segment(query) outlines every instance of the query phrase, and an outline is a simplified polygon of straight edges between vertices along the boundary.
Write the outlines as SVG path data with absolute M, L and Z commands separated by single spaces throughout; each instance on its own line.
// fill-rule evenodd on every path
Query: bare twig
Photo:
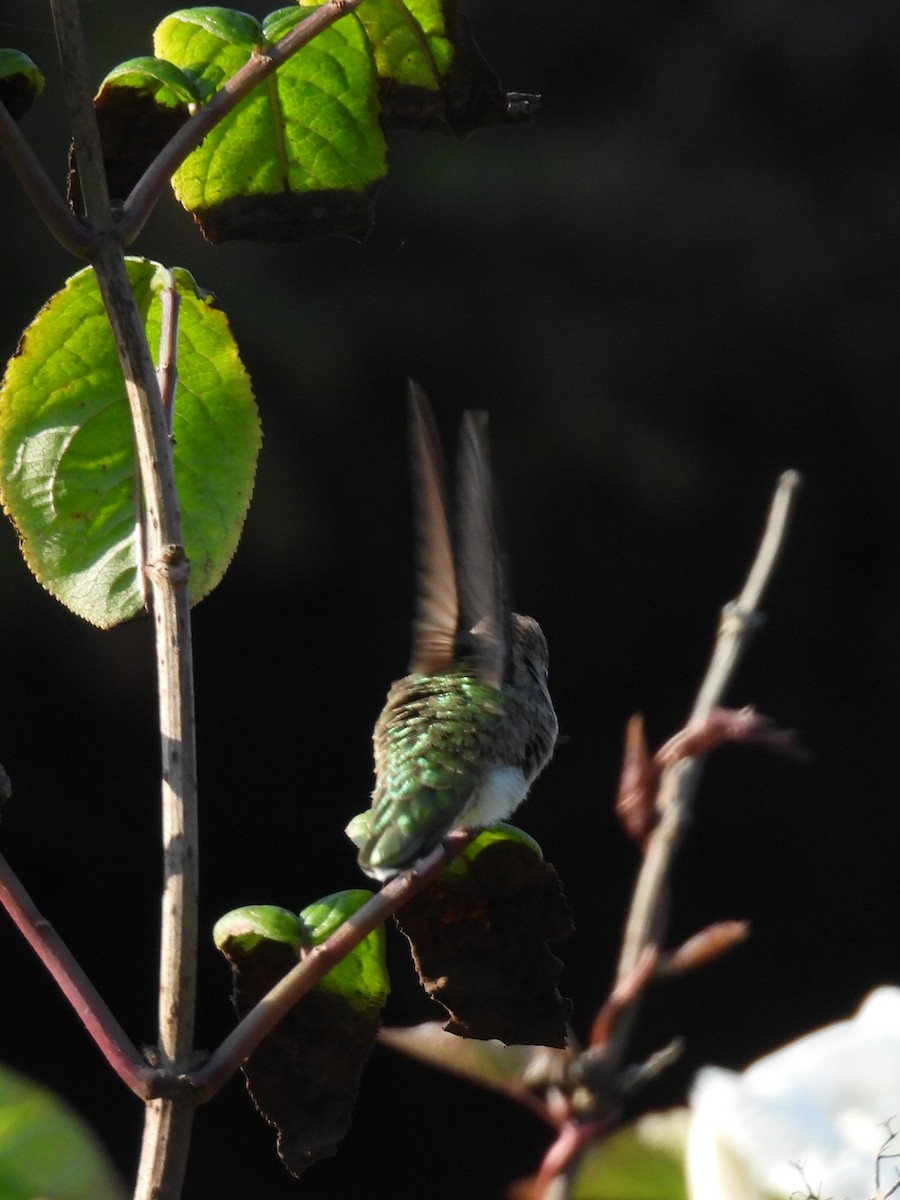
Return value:
M 300 999 L 370 933 L 434 880 L 447 865 L 462 852 L 476 834 L 472 831 L 463 830 L 450 834 L 441 845 L 420 861 L 415 868 L 395 878 L 358 910 L 325 942 L 310 952 L 247 1014 L 214 1052 L 204 1066 L 189 1075 L 202 1102 L 216 1093 Z
M 157 377 L 162 407 L 166 417 L 166 424 L 169 436 L 173 435 L 175 392 L 178 378 L 177 363 L 178 324 L 180 300 L 172 273 L 167 271 L 167 283 L 160 293 L 161 313 L 160 344 L 157 365 Z
M 159 1005 L 159 1066 L 174 1069 L 192 1049 L 196 983 L 197 869 L 196 769 L 188 576 L 170 442 L 153 361 L 130 285 L 109 202 L 98 131 L 91 97 L 77 0 L 51 0 L 63 68 L 87 219 L 98 238 L 91 258 L 114 338 L 131 410 L 146 515 L 147 567 L 155 628 L 160 717 L 164 858 Z M 152 1101 L 148 1109 L 136 1199 L 178 1200 L 185 1168 L 192 1111 L 183 1098 Z
M 589 1043 L 593 1047 L 602 1047 L 607 1044 L 610 1034 L 623 1010 L 633 1004 L 638 995 L 645 989 L 658 967 L 660 957 L 658 949 L 652 946 L 647 946 L 629 976 L 619 979 L 596 1016 L 592 1026 Z
M 250 92 L 300 49 L 316 37 L 320 32 L 357 7 L 363 0 L 329 0 L 314 10 L 285 36 L 261 53 L 254 53 L 245 65 L 201 108 L 178 130 L 145 171 L 124 204 L 118 229 L 122 245 L 128 245 L 137 237 L 174 172 L 217 124 Z
M 673 757 L 678 760 L 662 770 L 655 799 L 659 820 L 647 837 L 645 854 L 625 926 L 623 945 L 611 998 L 598 1015 L 592 1033 L 592 1046 L 575 1062 L 575 1078 L 586 1087 L 591 1100 L 581 1121 L 572 1120 L 586 1137 L 564 1128 L 545 1156 L 534 1193 L 543 1200 L 566 1200 L 577 1173 L 578 1164 L 588 1145 L 614 1128 L 618 1118 L 618 1103 L 626 1082 L 625 1061 L 643 992 L 659 956 L 668 915 L 669 880 L 674 859 L 700 777 L 704 757 Z M 778 481 L 761 544 L 739 598 L 724 608 L 710 664 L 698 694 L 687 728 L 705 723 L 727 687 L 757 616 L 757 609 L 783 543 L 791 508 L 800 480 L 796 472 L 786 472 Z M 640 801 L 630 795 L 638 791 L 649 767 L 639 730 L 632 730 L 626 753 L 624 797 L 628 812 L 640 812 Z M 668 1062 L 673 1051 L 669 1047 L 658 1056 L 659 1065 Z M 638 1076 L 658 1068 L 652 1063 L 638 1069 Z M 643 840 L 645 823 L 643 817 L 637 827 L 639 840 Z M 735 941 L 738 931 L 734 927 L 725 939 Z
M 609 1114 L 602 1121 L 589 1121 L 569 1120 L 560 1130 L 558 1136 L 545 1155 L 534 1184 L 534 1195 L 540 1200 L 567 1200 L 578 1173 L 579 1164 L 584 1153 L 591 1144 L 610 1133 L 617 1115 Z
M 152 1082 L 156 1073 L 142 1058 L 56 931 L 41 914 L 6 860 L 0 855 L 0 901 L 62 991 L 113 1069 L 134 1093 L 144 1100 L 153 1094 Z
M 702 772 L 703 758 L 687 758 L 666 769 L 661 776 L 657 803 L 662 818 L 650 838 L 628 916 L 617 978 L 628 977 L 645 947 L 660 941 L 666 916 L 668 881 L 674 857 Z M 799 475 L 792 471 L 783 474 L 778 481 L 762 540 L 746 582 L 738 598 L 723 609 L 711 661 L 691 713 L 690 722 L 701 720 L 719 703 L 737 665 L 757 617 L 757 609 L 782 547 L 792 505 L 800 483 Z
M 6 107 L 0 102 L 0 146 L 28 197 L 49 231 L 64 248 L 78 258 L 87 258 L 95 240 L 92 231 L 80 222 L 57 190 Z

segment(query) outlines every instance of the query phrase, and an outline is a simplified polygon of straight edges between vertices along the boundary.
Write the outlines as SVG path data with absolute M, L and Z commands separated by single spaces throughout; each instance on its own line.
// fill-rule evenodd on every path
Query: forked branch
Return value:
M 699 782 L 705 755 L 704 741 L 714 744 L 729 735 L 729 720 L 737 731 L 763 732 L 759 740 L 766 741 L 768 727 L 751 713 L 731 713 L 717 709 L 754 627 L 761 621 L 758 609 L 784 543 L 788 523 L 801 478 L 792 470 L 780 476 L 761 543 L 740 596 L 723 608 L 712 656 L 684 733 L 671 742 L 670 765 L 656 764 L 661 770 L 653 790 L 656 823 L 651 829 L 641 802 L 627 808 L 626 822 L 635 822 L 645 852 L 627 918 L 614 988 L 593 1024 L 591 1048 L 573 1061 L 573 1083 L 586 1088 L 593 1100 L 561 1127 L 559 1137 L 548 1151 L 538 1177 L 537 1196 L 544 1200 L 566 1200 L 577 1173 L 578 1161 L 589 1144 L 613 1130 L 620 1118 L 619 1107 L 625 1077 L 634 1082 L 652 1075 L 678 1051 L 669 1047 L 641 1068 L 626 1070 L 633 1029 L 647 984 L 662 969 L 683 969 L 723 952 L 747 936 L 742 923 L 729 923 L 706 930 L 671 956 L 663 957 L 663 943 L 668 920 L 670 876 Z M 645 751 L 639 734 L 632 728 L 626 760 L 629 779 L 636 779 L 644 768 Z M 768 740 L 777 745 L 784 739 L 768 733 Z

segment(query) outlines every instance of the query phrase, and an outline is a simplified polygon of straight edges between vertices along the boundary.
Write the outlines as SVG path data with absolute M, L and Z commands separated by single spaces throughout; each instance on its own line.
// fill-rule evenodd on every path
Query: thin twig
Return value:
M 459 855 L 476 835 L 474 831 L 458 831 L 448 836 L 441 845 L 416 864 L 415 869 L 398 876 L 354 913 L 334 934 L 300 961 L 241 1021 L 213 1053 L 203 1067 L 189 1074 L 201 1102 L 207 1100 L 223 1086 L 299 1000 L 369 934 L 433 881 L 448 864 Z
M 56 188 L 6 107 L 0 102 L 0 147 L 32 204 L 49 231 L 64 248 L 76 257 L 87 258 L 95 240 L 92 231 L 80 222 Z
M 326 28 L 359 6 L 362 0 L 329 0 L 313 11 L 286 35 L 263 52 L 254 52 L 246 64 L 231 77 L 216 94 L 179 129 L 148 167 L 131 192 L 123 207 L 118 228 L 122 244 L 127 246 L 137 237 L 177 168 L 229 112 L 261 82 L 276 71 L 279 67 Z
M 153 1093 L 152 1082 L 156 1073 L 142 1058 L 57 932 L 42 915 L 6 860 L 0 854 L 0 901 L 59 987 L 115 1072 L 135 1094 L 145 1100 Z
M 173 433 L 175 402 L 175 392 L 178 378 L 177 363 L 177 353 L 180 301 L 172 272 L 167 270 L 167 281 L 159 296 L 161 308 L 160 337 L 157 365 L 157 377 L 163 411 L 166 417 L 166 424 L 169 436 Z
M 702 772 L 703 756 L 684 758 L 663 770 L 657 793 L 657 807 L 661 819 L 650 835 L 627 918 L 613 996 L 641 976 L 641 964 L 660 950 L 667 924 L 669 881 L 674 859 Z M 801 480 L 798 473 L 785 472 L 778 481 L 760 546 L 739 599 L 724 607 L 712 656 L 688 724 L 704 719 L 721 700 L 754 625 L 759 604 L 782 547 L 792 507 Z M 617 1014 L 611 1032 L 601 1017 L 594 1032 L 606 1042 L 591 1048 L 579 1060 L 582 1079 L 589 1085 L 593 1075 L 595 1097 L 609 1104 L 616 1098 L 602 1095 L 602 1089 L 621 1077 L 642 997 L 634 995 L 630 1004 Z M 593 1137 L 555 1143 L 544 1160 L 536 1193 L 544 1200 L 566 1200 L 583 1154 Z M 555 1175 L 552 1169 L 554 1153 L 559 1158 Z
M 658 794 L 660 821 L 650 838 L 630 909 L 617 974 L 619 981 L 631 974 L 645 947 L 660 942 L 666 915 L 668 882 L 674 857 L 699 781 L 704 761 L 702 757 L 683 759 L 662 773 Z M 783 544 L 792 506 L 800 484 L 800 477 L 794 470 L 781 475 L 776 488 L 763 537 L 746 582 L 737 600 L 724 607 L 710 664 L 700 688 L 690 718 L 692 722 L 703 718 L 719 703 L 738 663 L 758 616 L 757 610 Z
M 189 565 L 185 556 L 171 445 L 153 362 L 131 287 L 109 202 L 99 136 L 88 83 L 87 64 L 77 0 L 51 0 L 61 57 L 87 220 L 98 236 L 92 260 L 122 367 L 132 418 L 144 500 L 149 551 L 147 566 L 155 628 L 160 717 L 164 857 L 159 1004 L 159 1067 L 176 1068 L 192 1049 L 196 985 L 197 869 L 196 763 L 193 708 L 193 675 L 188 588 Z M 135 1200 L 176 1200 L 180 1196 L 193 1111 L 181 1097 L 151 1102 L 148 1110 Z
M 780 476 L 775 490 L 762 540 L 742 591 L 736 600 L 724 607 L 712 660 L 698 694 L 690 720 L 704 716 L 720 702 L 748 641 L 748 637 L 759 620 L 757 612 L 765 589 L 773 572 L 782 548 L 791 510 L 801 483 L 800 475 L 795 471 L 787 471 Z

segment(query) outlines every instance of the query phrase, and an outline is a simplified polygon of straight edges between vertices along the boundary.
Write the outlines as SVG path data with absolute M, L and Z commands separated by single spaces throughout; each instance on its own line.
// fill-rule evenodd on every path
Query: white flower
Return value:
M 822 1028 L 761 1059 L 741 1073 L 707 1067 L 698 1074 L 691 1097 L 692 1115 L 686 1150 L 686 1170 L 690 1200 L 759 1200 L 805 1194 L 804 1177 L 813 1191 L 825 1198 L 862 1200 L 875 1192 L 875 1160 L 888 1135 L 884 1123 L 900 1117 L 900 988 L 882 987 L 871 993 L 853 1018 Z M 882 1187 L 896 1180 L 892 1163 L 886 1160 L 882 1169 Z M 891 1128 L 900 1131 L 900 1119 Z

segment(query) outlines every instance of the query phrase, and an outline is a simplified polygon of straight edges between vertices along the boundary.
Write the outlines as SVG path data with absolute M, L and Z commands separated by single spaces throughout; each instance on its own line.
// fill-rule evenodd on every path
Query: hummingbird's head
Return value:
M 549 656 L 546 638 L 537 621 L 528 616 L 512 613 L 510 617 L 510 642 L 507 671 L 510 683 L 520 686 L 526 686 L 535 684 L 546 685 L 549 662 Z

